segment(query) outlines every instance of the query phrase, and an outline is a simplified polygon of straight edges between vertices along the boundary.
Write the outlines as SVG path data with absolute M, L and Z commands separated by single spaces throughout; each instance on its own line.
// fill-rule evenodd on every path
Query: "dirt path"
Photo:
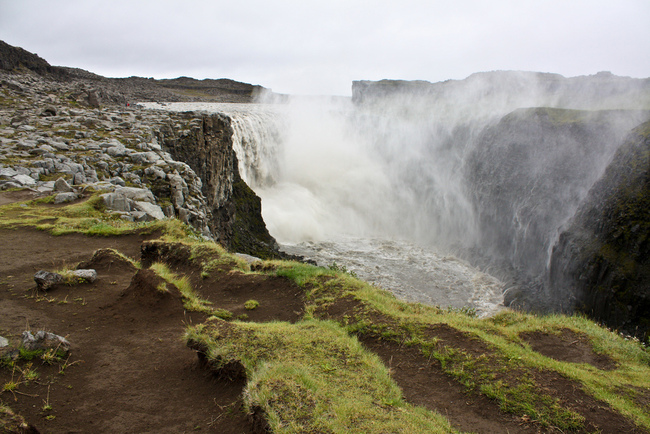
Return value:
M 182 338 L 185 323 L 203 319 L 185 312 L 178 299 L 169 304 L 132 297 L 130 283 L 137 270 L 116 259 L 104 264 L 93 264 L 100 274 L 96 282 L 72 287 L 56 286 L 44 297 L 35 297 L 33 273 L 42 268 L 53 270 L 64 264 L 71 265 L 90 258 L 98 248 L 114 248 L 137 260 L 142 237 L 135 235 L 111 238 L 90 238 L 79 235 L 53 237 L 34 229 L 0 230 L 3 247 L 0 252 L 0 334 L 15 343 L 23 330 L 46 330 L 65 336 L 73 344 L 69 365 L 59 374 L 60 367 L 35 365 L 40 377 L 38 381 L 18 388 L 19 394 L 3 393 L 1 398 L 42 432 L 206 432 L 233 433 L 250 432 L 248 421 L 240 408 L 240 395 L 244 384 L 213 379 L 198 363 L 195 353 L 184 345 Z M 0 382 L 4 383 L 13 377 L 11 372 L 0 370 Z M 43 412 L 44 402 L 49 402 L 53 410 Z

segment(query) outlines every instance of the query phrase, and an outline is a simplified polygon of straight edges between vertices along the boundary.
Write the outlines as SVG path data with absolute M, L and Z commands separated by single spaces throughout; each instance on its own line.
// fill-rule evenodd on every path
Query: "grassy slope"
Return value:
M 144 224 L 128 223 L 104 214 L 95 196 L 83 203 L 53 208 L 46 199 L 0 207 L 0 227 L 23 225 L 35 226 L 53 233 L 82 232 L 91 235 L 112 235 L 137 230 L 160 231 L 164 240 L 182 242 L 191 246 L 194 253 L 192 260 L 207 270 L 217 264 L 239 270 L 284 276 L 303 287 L 309 297 L 304 319 L 295 324 L 281 322 L 260 324 L 223 320 L 227 315 L 195 297 L 187 280 L 173 274 L 161 264 L 152 267 L 165 280 L 181 289 L 187 308 L 215 314 L 207 323 L 188 327 L 186 337 L 188 344 L 204 353 L 213 370 L 246 376 L 248 384 L 244 399 L 250 412 L 258 415 L 275 432 L 455 432 L 441 415 L 406 403 L 385 365 L 358 342 L 357 337 L 370 335 L 418 348 L 430 360 L 437 361 L 445 372 L 465 386 L 469 393 L 480 393 L 499 401 L 502 410 L 537 420 L 539 424 L 564 430 L 582 430 L 585 425 L 584 417 L 565 407 L 536 380 L 541 372 L 552 372 L 580 383 L 587 394 L 605 402 L 638 425 L 650 430 L 649 410 L 635 394 L 650 390 L 650 354 L 637 342 L 626 340 L 582 317 L 552 316 L 540 317 L 507 310 L 492 318 L 480 319 L 464 313 L 399 301 L 390 294 L 340 271 L 291 262 L 267 261 L 252 271 L 248 265 L 228 254 L 220 246 L 201 240 L 192 230 L 173 220 Z M 595 352 L 606 355 L 618 364 L 615 370 L 602 371 L 590 365 L 557 361 L 535 352 L 521 336 L 527 332 L 559 333 L 566 329 L 586 335 Z M 444 324 L 481 343 L 487 349 L 481 354 L 475 354 L 449 342 L 442 342 L 426 330 Z M 354 300 L 354 309 L 330 319 L 323 313 L 342 300 Z

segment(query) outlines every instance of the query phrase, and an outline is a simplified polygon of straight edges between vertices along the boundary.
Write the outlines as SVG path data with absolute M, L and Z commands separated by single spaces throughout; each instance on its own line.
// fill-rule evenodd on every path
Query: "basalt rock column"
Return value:
M 230 118 L 222 114 L 216 114 L 196 116 L 193 112 L 183 115 L 188 120 L 179 128 L 170 125 L 159 132 L 159 141 L 174 158 L 188 164 L 202 180 L 202 190 L 212 214 L 210 218 L 210 229 L 216 239 L 228 249 L 264 258 L 279 257 L 276 241 L 268 232 L 261 216 L 261 200 L 246 184 L 239 175 L 237 158 L 232 145 L 232 131 Z

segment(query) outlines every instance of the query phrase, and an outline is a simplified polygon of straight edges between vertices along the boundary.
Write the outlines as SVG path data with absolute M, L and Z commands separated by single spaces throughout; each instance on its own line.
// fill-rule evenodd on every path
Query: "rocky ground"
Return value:
M 112 194 L 106 197 L 106 204 L 110 211 L 122 214 L 124 219 L 142 221 L 177 216 L 196 227 L 210 237 L 207 221 L 210 213 L 201 190 L 202 182 L 187 164 L 173 159 L 157 142 L 156 133 L 164 127 L 181 128 L 180 122 L 187 122 L 174 115 L 128 107 L 107 106 L 100 109 L 92 108 L 88 100 L 94 92 L 79 85 L 47 80 L 30 74 L 2 75 L 0 93 L 0 189 L 27 188 L 43 194 L 58 192 L 56 202 L 61 203 L 73 200 L 85 189 L 101 190 Z M 150 187 L 161 183 L 169 187 L 169 196 L 165 203 L 151 193 Z

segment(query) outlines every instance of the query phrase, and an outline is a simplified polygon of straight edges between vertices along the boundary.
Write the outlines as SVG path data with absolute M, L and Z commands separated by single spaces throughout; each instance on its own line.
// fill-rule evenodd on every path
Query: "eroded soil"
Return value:
M 42 432 L 196 432 L 239 433 L 254 432 L 254 426 L 243 410 L 241 398 L 245 380 L 214 377 L 200 362 L 195 351 L 187 348 L 182 339 L 185 325 L 202 321 L 205 315 L 186 311 L 175 288 L 164 294 L 157 289 L 160 279 L 149 269 L 138 270 L 129 263 L 104 248 L 116 249 L 134 260 L 140 260 L 141 247 L 149 238 L 138 234 L 119 237 L 53 236 L 38 230 L 21 228 L 12 230 L 0 229 L 0 334 L 16 345 L 23 330 L 46 330 L 65 336 L 72 344 L 71 356 L 64 365 L 44 365 L 39 361 L 33 362 L 40 379 L 20 386 L 15 393 L 4 391 L 0 398 Z M 374 335 L 361 335 L 359 340 L 381 357 L 402 389 L 406 400 L 446 415 L 453 426 L 461 430 L 483 433 L 526 433 L 550 431 L 529 420 L 501 412 L 497 403 L 485 397 L 470 393 L 454 379 L 444 373 L 436 361 L 425 358 L 419 350 Z M 187 256 L 180 245 L 151 259 L 166 262 L 174 272 L 188 276 L 200 295 L 237 316 L 245 313 L 250 321 L 299 320 L 304 307 L 303 290 L 285 279 L 217 270 L 202 276 L 199 267 L 179 259 Z M 597 428 L 605 432 L 635 432 L 629 423 L 601 403 L 583 393 L 577 385 L 559 376 L 540 373 L 537 380 L 579 412 L 588 417 L 590 430 Z M 97 282 L 72 286 L 58 285 L 45 294 L 36 292 L 33 274 L 40 269 L 52 270 L 80 264 L 85 268 L 95 268 L 98 272 Z M 444 325 L 428 328 L 427 333 L 440 339 L 441 344 L 453 346 L 471 354 L 490 352 L 485 344 Z M 327 317 L 335 318 L 358 310 L 358 302 L 349 296 L 331 305 Z M 556 344 L 580 348 L 575 341 L 580 336 L 562 336 Z M 584 358 L 572 354 L 572 362 L 594 363 L 593 354 L 584 352 Z M 9 382 L 17 373 L 1 369 L 0 383 Z M 251 312 L 242 306 L 249 299 L 257 300 L 260 306 Z M 538 343 L 545 336 L 534 336 Z M 610 368 L 606 362 L 600 369 Z

